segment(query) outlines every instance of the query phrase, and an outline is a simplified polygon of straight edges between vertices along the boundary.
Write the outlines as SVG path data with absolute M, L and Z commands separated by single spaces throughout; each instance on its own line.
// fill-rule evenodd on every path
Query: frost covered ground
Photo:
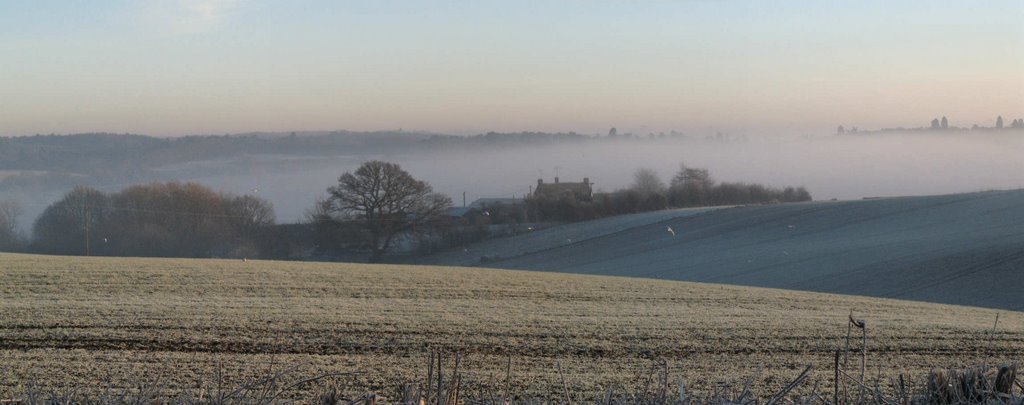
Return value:
M 429 264 L 480 265 L 480 257 L 500 258 L 485 264 L 492 267 L 707 282 L 883 297 L 1018 310 L 1024 309 L 1024 277 L 1024 190 L 933 196 L 653 212 L 560 226 L 526 235 L 495 240 L 427 258 Z

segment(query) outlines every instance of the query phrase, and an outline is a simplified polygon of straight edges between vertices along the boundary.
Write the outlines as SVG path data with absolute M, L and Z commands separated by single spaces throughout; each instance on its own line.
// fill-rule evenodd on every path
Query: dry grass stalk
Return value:
M 984 403 L 996 402 L 1003 403 L 1015 403 L 1013 389 L 1016 383 L 1016 365 L 1005 365 L 997 368 L 989 367 L 976 367 L 963 370 L 934 370 L 928 375 L 927 390 L 927 400 L 933 404 Z
M 647 381 L 656 381 L 657 387 L 646 386 L 636 393 L 622 392 L 611 388 L 592 402 L 609 405 L 953 405 L 1015 405 L 1024 403 L 1014 364 L 995 367 L 978 367 L 962 370 L 935 370 L 929 374 L 923 389 L 912 395 L 902 377 L 891 381 L 896 393 L 891 397 L 884 394 L 876 381 L 873 388 L 836 367 L 839 376 L 853 383 L 870 394 L 851 402 L 837 402 L 838 388 L 833 388 L 833 401 L 828 401 L 819 393 L 817 383 L 809 393 L 794 394 L 811 376 L 814 367 L 809 365 L 793 380 L 763 402 L 753 395 L 750 387 L 761 371 L 760 367 L 740 386 L 722 382 L 709 397 L 686 396 L 682 381 L 678 383 L 679 398 L 668 397 L 669 384 L 667 362 L 662 361 L 651 369 L 652 377 Z M 183 405 L 288 404 L 296 400 L 283 398 L 282 394 L 297 386 L 351 373 L 324 375 L 287 382 L 286 377 L 295 372 L 294 367 L 274 372 L 265 377 L 224 392 L 198 392 L 171 397 L 164 396 L 164 384 L 144 386 L 134 393 L 124 392 L 95 397 L 80 395 L 76 389 L 45 392 L 30 385 L 24 398 L 3 401 L 4 404 L 86 404 L 109 405 L 148 404 Z M 418 384 L 404 384 L 395 402 L 372 392 L 350 399 L 341 398 L 336 388 L 324 391 L 315 402 L 322 405 L 376 405 L 380 404 L 427 405 L 426 397 L 447 405 L 499 405 L 514 403 L 504 393 L 500 402 L 492 395 L 481 394 L 476 398 L 463 398 L 461 391 L 461 355 L 455 353 L 456 364 L 447 378 L 428 375 L 428 379 L 447 380 L 447 385 L 428 387 L 435 392 L 423 392 Z M 574 404 L 568 393 L 564 370 L 559 362 L 557 366 L 563 383 L 561 403 Z M 443 363 L 434 365 L 434 359 L 443 359 L 442 355 L 434 354 L 428 363 L 440 370 Z M 515 403 L 548 403 L 539 399 L 518 399 Z M 840 353 L 835 351 L 834 362 L 838 366 Z

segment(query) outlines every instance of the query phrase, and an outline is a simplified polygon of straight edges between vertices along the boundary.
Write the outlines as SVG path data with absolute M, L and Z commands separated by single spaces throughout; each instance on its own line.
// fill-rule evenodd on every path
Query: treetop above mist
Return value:
M 951 125 L 946 116 L 938 117 L 932 119 L 928 126 L 924 126 L 913 128 L 895 127 L 897 128 L 884 128 L 876 130 L 864 130 L 854 126 L 847 128 L 842 124 L 837 127 L 836 134 L 840 135 L 849 134 L 863 134 L 880 133 L 903 132 L 932 131 L 963 131 L 967 130 L 976 131 L 993 131 L 1015 129 L 1024 129 L 1024 118 L 1013 119 L 1009 125 L 1004 125 L 1004 118 L 1000 115 L 995 118 L 993 126 L 989 127 L 973 124 L 969 127 L 960 127 L 955 125 Z

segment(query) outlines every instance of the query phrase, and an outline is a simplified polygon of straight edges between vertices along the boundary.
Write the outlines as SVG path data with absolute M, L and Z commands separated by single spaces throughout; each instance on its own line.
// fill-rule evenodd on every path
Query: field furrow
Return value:
M 0 399 L 17 396 L 26 384 L 126 388 L 157 381 L 171 391 L 197 389 L 218 379 L 221 384 L 238 384 L 290 366 L 296 378 L 326 373 L 358 373 L 329 381 L 354 393 L 372 389 L 391 395 L 401 383 L 422 381 L 431 347 L 461 352 L 467 389 L 484 392 L 503 386 L 506 362 L 511 358 L 514 370 L 510 383 L 514 392 L 522 396 L 556 396 L 562 387 L 556 364 L 562 364 L 571 391 L 584 396 L 612 386 L 637 387 L 663 358 L 667 362 L 673 379 L 684 378 L 697 390 L 710 390 L 721 380 L 743 381 L 761 365 L 766 368 L 755 388 L 765 392 L 778 389 L 810 363 L 817 367 L 812 382 L 829 383 L 833 352 L 845 344 L 849 311 L 868 322 L 869 371 L 877 376 L 918 375 L 931 368 L 1017 361 L 1024 356 L 1024 316 L 1016 312 L 825 294 L 653 280 L 466 268 L 205 260 L 79 258 L 0 254 Z M 856 332 L 853 346 L 861 347 Z

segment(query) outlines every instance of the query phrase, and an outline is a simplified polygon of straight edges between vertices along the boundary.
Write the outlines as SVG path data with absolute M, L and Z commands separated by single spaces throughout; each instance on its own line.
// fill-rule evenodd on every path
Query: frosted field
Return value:
M 468 251 L 446 253 L 427 259 L 431 264 L 478 265 L 481 255 L 503 257 L 485 266 L 586 274 L 615 275 L 840 293 L 1018 310 L 1024 308 L 1024 279 L 1019 275 L 1024 269 L 1024 190 L 950 195 L 727 208 L 710 210 L 685 210 L 648 213 L 560 226 L 529 235 L 490 241 L 468 247 Z M 675 237 L 666 228 L 673 228 Z
M 527 230 L 526 226 L 521 226 L 520 234 L 512 237 L 494 239 L 458 249 L 433 255 L 416 261 L 421 264 L 437 264 L 471 266 L 479 264 L 482 257 L 497 258 L 508 258 L 573 244 L 577 242 L 604 237 L 609 237 L 619 232 L 675 219 L 701 214 L 719 208 L 686 208 L 625 215 L 559 226 L 533 231 Z
M 165 395 L 221 385 L 230 389 L 266 376 L 272 371 L 289 370 L 288 381 L 331 373 L 358 373 L 292 389 L 287 397 L 307 400 L 327 384 L 339 387 L 350 397 L 374 391 L 391 397 L 405 383 L 423 383 L 431 348 L 461 352 L 466 393 L 504 390 L 506 367 L 510 364 L 509 392 L 518 397 L 559 399 L 566 388 L 578 398 L 594 398 L 613 385 L 631 393 L 641 389 L 653 366 L 664 360 L 673 381 L 684 378 L 690 391 L 708 393 L 724 378 L 740 384 L 763 365 L 764 369 L 752 388 L 760 398 L 776 392 L 812 363 L 815 369 L 806 386 L 831 387 L 833 352 L 843 346 L 849 312 L 868 321 L 868 373 L 885 381 L 904 372 L 917 385 L 932 367 L 959 367 L 1017 361 L 1024 353 L 1024 313 L 873 298 L 634 278 L 446 267 L 222 260 L 96 258 L 0 254 L 0 400 L 19 397 L 28 383 L 46 387 L 76 387 L 83 392 L 130 389 L 146 384 L 163 386 Z M 564 368 L 566 384 L 562 384 L 558 365 Z

